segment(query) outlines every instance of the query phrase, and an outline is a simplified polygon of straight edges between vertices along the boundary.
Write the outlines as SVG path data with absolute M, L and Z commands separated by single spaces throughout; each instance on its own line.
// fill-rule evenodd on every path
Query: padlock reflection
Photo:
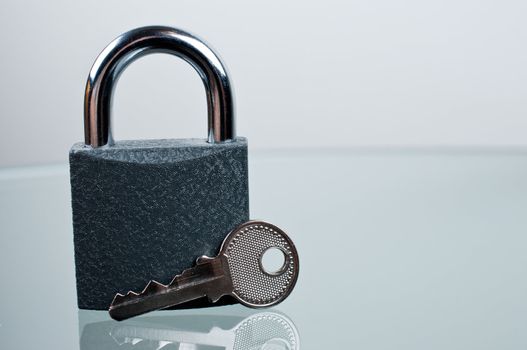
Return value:
M 252 314 L 246 317 L 222 315 L 196 315 L 147 317 L 120 323 L 109 321 L 93 323 L 85 325 L 82 331 L 80 342 L 80 350 L 138 349 L 167 350 L 171 349 L 186 350 L 203 350 L 222 349 L 243 350 L 270 349 L 277 350 L 281 349 L 294 350 L 299 349 L 299 337 L 298 332 L 293 322 L 283 314 L 274 312 L 261 312 Z

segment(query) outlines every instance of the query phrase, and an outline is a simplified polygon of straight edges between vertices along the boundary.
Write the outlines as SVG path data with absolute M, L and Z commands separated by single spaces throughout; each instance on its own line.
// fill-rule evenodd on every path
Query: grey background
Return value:
M 0 4 L 0 77 L 0 167 L 67 161 L 68 147 L 83 139 L 82 108 L 85 80 L 95 57 L 114 37 L 131 28 L 152 24 L 172 25 L 188 30 L 206 39 L 222 56 L 230 69 L 237 97 L 238 134 L 248 137 L 252 150 L 366 147 L 521 147 L 527 144 L 526 64 L 527 2 L 511 0 L 449 0 L 437 2 L 411 0 L 299 1 L 105 1 L 8 1 Z M 116 139 L 124 139 L 205 136 L 206 120 L 205 94 L 200 79 L 188 64 L 173 57 L 154 55 L 142 59 L 127 69 L 117 87 L 114 107 Z

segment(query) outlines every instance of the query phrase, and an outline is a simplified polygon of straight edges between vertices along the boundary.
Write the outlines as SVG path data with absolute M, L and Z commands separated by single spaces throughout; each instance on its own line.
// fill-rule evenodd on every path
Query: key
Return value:
M 177 349 L 201 349 L 209 348 L 229 350 L 266 349 L 279 349 L 298 350 L 300 341 L 298 332 L 293 322 L 283 314 L 272 312 L 259 312 L 238 321 L 235 325 L 230 325 L 234 316 L 225 316 L 225 323 L 221 324 L 222 316 L 208 315 L 206 319 L 220 321 L 209 328 L 205 328 L 201 318 L 187 318 L 188 324 L 183 328 L 175 328 L 173 324 L 166 321 L 173 320 L 169 318 L 161 323 L 127 323 L 113 327 L 109 333 L 111 342 L 115 342 L 121 346 L 125 344 L 131 347 L 156 350 L 164 348 Z M 98 346 L 100 349 L 102 344 L 99 340 Z M 98 339 L 107 339 L 99 336 Z M 108 333 L 102 335 L 108 336 Z
M 116 294 L 110 306 L 109 311 L 111 317 L 117 320 L 122 320 L 152 311 L 166 308 L 203 297 L 207 297 L 211 302 L 215 302 L 225 295 L 230 295 L 246 306 L 256 308 L 266 307 L 278 304 L 288 296 L 294 287 L 298 277 L 299 263 L 297 251 L 291 239 L 279 228 L 271 224 L 261 221 L 249 221 L 239 226 L 229 233 L 223 242 L 218 255 L 214 258 L 205 256 L 198 258 L 195 266 L 182 272 L 178 275 L 167 285 L 151 280 L 141 293 L 130 291 L 125 295 Z M 275 271 L 266 269 L 262 261 L 264 256 L 270 251 L 282 253 L 283 263 Z

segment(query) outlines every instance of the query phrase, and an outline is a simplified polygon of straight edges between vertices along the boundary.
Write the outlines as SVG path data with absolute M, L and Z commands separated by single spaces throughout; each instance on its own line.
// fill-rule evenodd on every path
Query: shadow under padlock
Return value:
M 197 314 L 174 316 L 144 317 L 119 323 L 107 321 L 86 324 L 81 331 L 80 344 L 80 350 L 143 349 L 159 350 L 164 349 L 185 349 L 204 350 L 209 349 L 254 350 L 258 349 L 273 350 L 298 350 L 300 346 L 299 334 L 294 324 L 286 315 L 276 312 L 260 312 L 241 315 L 213 315 Z
M 247 139 L 235 136 L 233 96 L 228 75 L 219 57 L 204 43 L 189 33 L 173 28 L 156 26 L 135 29 L 120 36 L 110 43 L 97 58 L 90 72 L 86 87 L 84 112 L 85 142 L 74 144 L 70 152 L 70 168 L 78 306 L 82 309 L 107 310 L 116 293 L 132 290 L 141 291 L 147 281 L 152 279 L 168 284 L 176 274 L 193 265 L 196 258 L 202 255 L 214 256 L 228 231 L 249 219 Z M 208 106 L 208 139 L 181 139 L 112 141 L 110 110 L 114 85 L 122 72 L 131 62 L 144 55 L 157 52 L 168 53 L 180 57 L 191 64 L 201 76 L 205 86 Z M 189 306 L 209 305 L 205 299 Z M 222 304 L 233 302 L 229 297 Z

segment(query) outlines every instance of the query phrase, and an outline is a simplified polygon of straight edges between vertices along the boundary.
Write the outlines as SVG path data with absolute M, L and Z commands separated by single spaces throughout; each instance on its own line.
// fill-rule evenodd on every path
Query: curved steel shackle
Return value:
M 123 70 L 132 62 L 145 55 L 158 52 L 171 54 L 180 57 L 192 65 L 202 78 L 206 90 L 208 109 L 208 141 L 212 143 L 235 139 L 234 98 L 225 66 L 216 53 L 202 41 L 191 34 L 175 28 L 160 26 L 150 26 L 135 29 L 125 33 L 113 40 L 98 56 L 91 69 L 86 85 L 84 107 L 85 143 L 94 147 L 98 147 L 113 143 L 111 128 L 111 105 L 114 86 Z

